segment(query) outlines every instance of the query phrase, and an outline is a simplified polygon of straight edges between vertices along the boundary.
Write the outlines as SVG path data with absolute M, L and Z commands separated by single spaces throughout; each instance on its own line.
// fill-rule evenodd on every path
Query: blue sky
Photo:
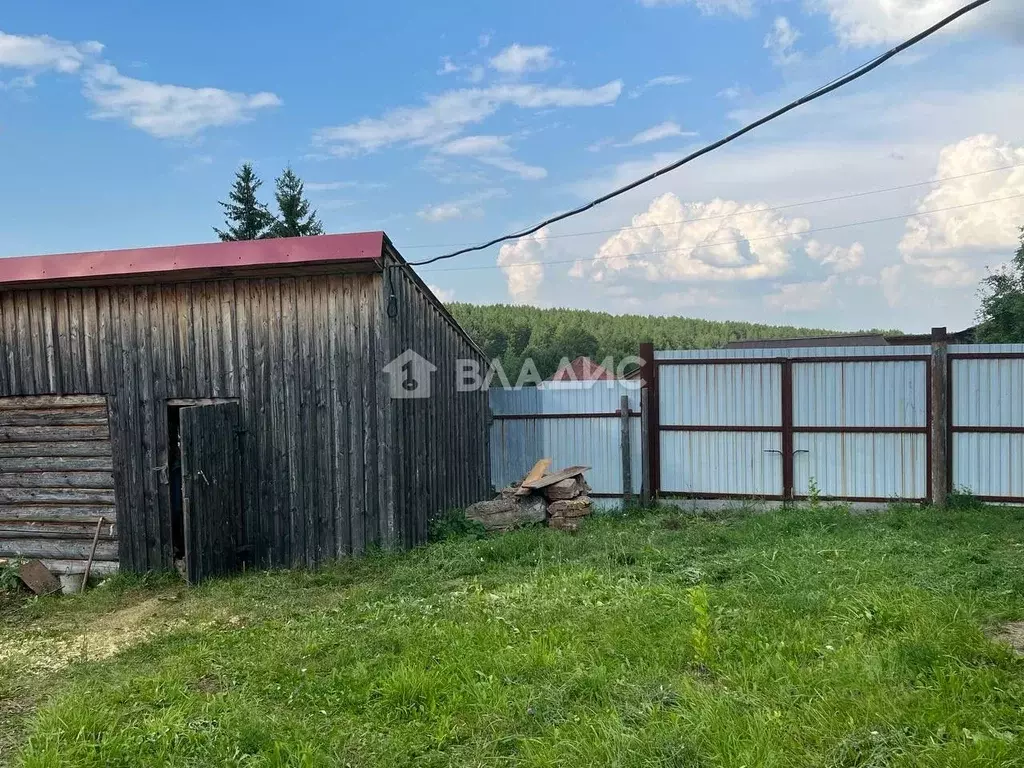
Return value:
M 960 6 L 960 0 L 634 0 L 535 2 L 345 4 L 309 1 L 291 10 L 261 2 L 85 3 L 39 1 L 5 6 L 0 31 L 0 256 L 206 241 L 221 222 L 220 206 L 239 162 L 253 161 L 270 200 L 273 177 L 288 163 L 303 178 L 329 232 L 384 229 L 411 260 L 534 222 L 655 168 L 845 71 Z M 444 298 L 480 302 L 501 301 L 844 328 L 962 326 L 972 322 L 977 280 L 1013 253 L 1017 227 L 1024 224 L 1024 44 L 1024 23 L 1015 0 L 993 0 L 987 8 L 860 82 L 685 168 L 539 236 L 420 271 Z M 825 203 L 812 201 L 919 182 L 930 184 Z

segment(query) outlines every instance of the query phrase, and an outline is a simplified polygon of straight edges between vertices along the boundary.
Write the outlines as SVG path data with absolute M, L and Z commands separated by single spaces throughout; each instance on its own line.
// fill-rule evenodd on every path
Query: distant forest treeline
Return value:
M 689 318 L 630 315 L 614 315 L 600 312 L 565 309 L 546 309 L 517 305 L 476 305 L 464 303 L 453 303 L 446 305 L 455 318 L 473 337 L 491 359 L 499 357 L 505 370 L 514 381 L 525 358 L 532 358 L 545 379 L 555 372 L 561 359 L 585 355 L 600 363 L 609 355 L 617 359 L 637 355 L 641 341 L 653 341 L 655 348 L 666 349 L 718 348 L 730 341 L 744 339 L 759 339 L 828 334 L 835 331 L 788 326 L 776 326 L 730 321 L 720 322 Z

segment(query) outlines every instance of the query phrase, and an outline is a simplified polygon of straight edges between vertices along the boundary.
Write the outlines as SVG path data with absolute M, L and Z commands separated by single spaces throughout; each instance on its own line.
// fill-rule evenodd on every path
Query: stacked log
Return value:
M 589 467 L 574 466 L 554 473 L 546 472 L 551 463 L 551 459 L 541 459 L 523 480 L 502 489 L 494 499 L 472 504 L 466 511 L 467 517 L 481 523 L 488 531 L 506 531 L 529 524 L 545 523 L 550 527 L 565 531 L 574 531 L 578 529 L 581 519 L 592 514 L 592 504 L 589 495 L 590 489 L 584 478 L 584 473 Z

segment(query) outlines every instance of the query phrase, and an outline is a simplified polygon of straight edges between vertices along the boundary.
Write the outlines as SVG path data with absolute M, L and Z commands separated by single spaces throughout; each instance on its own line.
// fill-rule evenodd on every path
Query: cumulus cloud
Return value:
M 763 300 L 767 307 L 785 312 L 802 311 L 808 311 L 820 309 L 834 302 L 833 290 L 839 279 L 834 275 L 823 281 L 817 282 L 804 282 L 781 285 L 777 292 L 765 296 Z
M 646 144 L 663 140 L 669 138 L 691 136 L 696 136 L 696 132 L 684 132 L 680 126 L 676 123 L 671 121 L 666 121 L 639 132 L 628 141 L 616 146 L 634 146 Z
M 460 67 L 454 64 L 450 57 L 446 56 L 441 59 L 441 64 L 436 74 L 441 76 L 454 73 L 460 71 Z
M 743 17 L 749 17 L 753 12 L 754 0 L 638 0 L 641 5 L 649 8 L 688 5 L 696 6 L 702 13 L 709 15 L 721 13 L 731 13 Z
M 630 91 L 629 98 L 637 98 L 651 88 L 677 86 L 690 82 L 691 77 L 683 75 L 663 75 L 651 79 L 642 85 L 637 87 Z
M 548 229 L 544 228 L 533 234 L 519 239 L 515 242 L 502 245 L 499 251 L 497 262 L 505 274 L 509 295 L 516 302 L 527 302 L 535 300 L 544 277 L 544 267 L 538 263 L 548 246 Z
M 0 31 L 0 67 L 17 68 L 34 72 L 55 71 L 67 74 L 77 73 L 89 59 L 101 53 L 104 46 L 96 41 L 91 41 L 75 44 L 58 40 L 47 35 L 31 36 L 21 36 L 9 34 Z
M 810 222 L 802 218 L 786 218 L 776 213 L 762 210 L 765 206 L 718 199 L 707 202 L 682 203 L 674 193 L 666 193 L 653 200 L 646 211 L 633 217 L 630 228 L 624 228 L 603 243 L 589 269 L 591 279 L 601 281 L 620 275 L 641 275 L 651 281 L 710 281 L 743 280 L 777 277 L 788 270 L 804 233 L 810 228 Z
M 813 239 L 807 243 L 805 250 L 808 257 L 826 267 L 831 268 L 833 272 L 838 273 L 848 272 L 856 269 L 864 263 L 865 249 L 861 243 L 855 242 L 848 248 L 836 246 L 829 246 Z
M 785 16 L 780 16 L 775 19 L 771 30 L 764 39 L 764 48 L 769 51 L 776 65 L 783 66 L 798 62 L 802 58 L 800 53 L 794 49 L 796 43 L 802 35 L 789 21 Z
M 520 75 L 529 72 L 543 71 L 552 67 L 556 64 L 551 46 L 526 46 L 515 43 L 504 49 L 489 60 L 490 66 L 494 69 L 505 74 Z
M 979 255 L 1013 251 L 1019 239 L 1019 228 L 1024 219 L 1024 146 L 1011 144 L 994 135 L 981 134 L 944 147 L 940 152 L 934 179 L 948 179 L 938 183 L 919 202 L 918 211 L 948 209 L 909 218 L 899 247 L 905 263 L 926 268 L 921 274 L 923 279 L 937 285 L 964 285 L 976 280 Z M 1002 171 L 957 178 L 968 174 L 1014 165 L 1021 166 Z
M 194 88 L 150 82 L 123 76 L 113 65 L 101 64 L 90 68 L 85 74 L 83 92 L 96 108 L 91 117 L 98 119 L 121 119 L 154 136 L 161 138 L 191 138 L 207 128 L 230 125 L 249 121 L 258 110 L 279 106 L 282 102 L 274 93 L 243 94 L 214 88 Z
M 379 118 L 364 118 L 354 123 L 321 129 L 314 136 L 314 141 L 338 155 L 372 151 L 396 144 L 437 145 L 454 139 L 468 126 L 482 122 L 504 106 L 513 106 L 524 109 L 538 109 L 560 107 L 582 107 L 612 104 L 618 99 L 622 89 L 622 82 L 617 80 L 592 89 L 553 87 L 531 84 L 502 84 L 484 88 L 465 88 L 429 96 L 425 105 L 392 109 Z
M 843 44 L 854 46 L 867 46 L 902 40 L 921 31 L 958 9 L 964 4 L 963 0 L 816 0 L 811 6 L 827 13 L 837 36 Z M 1021 38 L 1024 33 L 1024 18 L 1015 2 L 1002 4 L 997 3 L 978 9 L 950 27 L 954 30 L 966 27 L 990 27 Z
M 448 303 L 454 301 L 455 297 L 455 291 L 450 289 L 445 289 L 433 284 L 428 283 L 427 287 L 435 296 L 439 300 L 443 303 Z

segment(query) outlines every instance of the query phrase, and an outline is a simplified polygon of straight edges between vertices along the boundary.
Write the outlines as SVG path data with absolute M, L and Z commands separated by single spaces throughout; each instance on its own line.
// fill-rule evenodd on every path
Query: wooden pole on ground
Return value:
M 97 522 L 90 552 L 83 575 L 81 585 L 80 591 L 84 592 L 87 588 L 87 584 L 91 569 L 91 567 L 97 547 L 99 534 L 105 518 L 100 517 Z

